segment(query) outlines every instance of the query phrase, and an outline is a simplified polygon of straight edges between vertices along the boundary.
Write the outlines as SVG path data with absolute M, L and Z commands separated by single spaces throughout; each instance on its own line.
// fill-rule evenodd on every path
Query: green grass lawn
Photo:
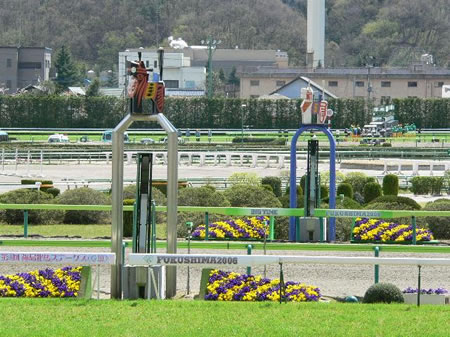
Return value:
M 379 304 L 375 305 L 331 303 L 290 303 L 284 304 L 272 303 L 214 302 L 174 300 L 158 301 L 70 300 L 60 299 L 0 299 L 0 333 L 4 336 L 108 336 L 257 336 L 381 336 L 385 337 L 394 336 L 449 336 L 448 319 L 450 315 L 450 306 L 423 306 L 419 307 L 403 304 Z

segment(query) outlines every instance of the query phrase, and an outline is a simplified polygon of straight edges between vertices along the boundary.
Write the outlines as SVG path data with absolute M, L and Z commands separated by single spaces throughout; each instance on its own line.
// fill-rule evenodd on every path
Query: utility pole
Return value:
M 201 41 L 201 45 L 206 44 L 208 49 L 208 89 L 207 91 L 208 95 L 208 99 L 212 99 L 214 92 L 213 86 L 212 69 L 212 58 L 213 52 L 221 42 L 221 40 L 216 40 L 210 37 L 208 37 L 206 41 L 204 40 Z

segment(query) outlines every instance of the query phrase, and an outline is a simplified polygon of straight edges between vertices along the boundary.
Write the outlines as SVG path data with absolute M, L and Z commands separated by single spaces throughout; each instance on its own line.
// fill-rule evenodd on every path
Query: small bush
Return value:
M 450 217 L 446 217 L 442 216 L 443 217 L 425 217 L 424 220 L 427 226 L 433 233 L 436 239 L 450 239 Z M 450 199 L 439 199 L 435 201 L 427 203 L 423 209 L 425 211 L 450 211 Z
M 337 190 L 337 194 L 338 196 L 342 194 L 346 197 L 349 198 L 353 198 L 353 189 L 351 184 L 347 183 L 342 183 L 338 185 Z
M 278 177 L 274 177 L 269 176 L 262 178 L 261 183 L 263 185 L 270 185 L 272 188 L 272 190 L 276 197 L 281 197 L 282 193 L 281 188 L 281 179 Z
M 368 288 L 365 294 L 363 299 L 363 303 L 403 303 L 404 299 L 403 295 L 400 289 L 394 285 L 389 283 L 377 283 Z
M 103 193 L 87 187 L 77 188 L 78 189 L 67 190 L 55 199 L 58 204 L 81 205 L 105 205 L 110 203 L 109 198 Z M 66 224 L 97 224 L 109 222 L 109 212 L 97 211 L 71 211 L 65 211 L 63 222 Z
M 214 190 L 207 186 L 200 187 L 189 187 L 179 191 L 178 206 L 191 206 L 224 207 L 229 207 L 230 203 L 224 195 L 224 193 Z M 192 221 L 195 227 L 205 222 L 205 214 L 196 212 L 179 212 L 178 214 L 177 233 L 178 237 L 185 237 L 187 234 L 186 221 Z M 224 220 L 224 215 L 209 214 L 209 222 L 211 223 L 217 221 Z
M 123 236 L 126 237 L 132 237 L 133 221 L 133 212 L 125 211 L 123 213 Z M 124 199 L 123 201 L 123 205 L 125 206 L 134 205 L 135 199 Z
M 298 195 L 303 195 L 303 190 L 301 186 L 299 185 L 297 185 L 297 195 L 300 196 Z M 290 195 L 290 186 L 287 186 L 286 189 L 285 195 Z
M 54 202 L 54 198 L 51 194 L 41 191 L 26 189 L 17 189 L 0 195 L 0 203 L 11 204 L 49 204 Z M 59 222 L 62 213 L 59 211 L 35 210 L 28 210 L 28 222 L 31 224 L 42 224 L 55 223 Z M 1 221 L 10 224 L 23 224 L 24 220 L 24 211 L 20 210 L 6 209 L 1 214 Z
M 385 209 L 400 210 L 407 210 L 411 209 L 420 210 L 421 206 L 414 200 L 410 198 L 406 197 L 391 195 L 385 195 L 377 198 L 373 200 L 368 204 L 366 208 L 370 209 L 371 204 L 379 204 L 383 203 L 386 204 L 390 204 L 390 206 L 387 205 Z
M 272 192 L 265 190 L 262 186 L 244 185 L 235 185 L 225 190 L 224 195 L 229 201 L 232 207 L 271 207 L 276 208 L 281 207 L 281 203 Z
M 431 191 L 432 195 L 441 195 L 441 191 L 444 186 L 444 177 L 431 177 Z
M 425 195 L 430 193 L 431 191 L 432 186 L 431 181 L 432 180 L 428 179 L 432 177 L 423 177 L 415 176 L 417 177 L 413 177 L 410 181 L 411 185 L 410 190 L 416 195 Z
M 371 182 L 375 182 L 375 178 L 371 177 L 369 177 L 363 173 L 359 172 L 352 172 L 347 174 L 344 181 L 342 182 L 351 184 L 352 186 L 354 194 L 356 192 L 363 194 L 364 187 L 367 183 Z
M 341 217 L 336 219 L 336 241 L 348 241 L 350 240 L 352 224 L 352 218 L 347 218 Z M 355 201 L 345 196 L 343 202 L 339 198 L 336 202 L 336 209 L 361 209 L 361 205 Z
M 389 174 L 385 176 L 384 175 L 382 188 L 383 190 L 383 194 L 386 195 L 392 195 L 396 196 L 398 195 L 399 185 L 399 180 L 397 175 L 391 174 Z
M 238 173 L 234 173 L 228 178 L 228 182 L 232 185 L 241 185 L 239 184 L 250 185 L 259 186 L 261 183 L 261 178 L 255 173 L 242 173 L 236 172 Z
M 307 176 L 305 175 L 303 175 L 300 180 L 300 185 L 303 191 L 307 190 L 306 189 L 306 182 Z
M 363 193 L 365 202 L 368 203 L 373 200 L 382 195 L 382 190 L 381 185 L 375 182 L 370 182 L 370 183 L 365 184 Z
M 385 143 L 382 143 L 382 147 L 392 147 L 392 144 L 387 142 L 383 142 Z
M 60 189 L 56 188 L 50 188 L 43 190 L 43 191 L 50 194 L 54 197 L 57 197 L 60 193 Z
M 321 199 L 327 199 L 329 196 L 329 188 L 327 186 L 323 185 L 321 185 L 320 188 L 320 195 Z

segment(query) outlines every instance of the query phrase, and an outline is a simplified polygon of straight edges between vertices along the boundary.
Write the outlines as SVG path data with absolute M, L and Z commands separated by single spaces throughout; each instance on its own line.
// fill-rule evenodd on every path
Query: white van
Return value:
M 50 135 L 48 138 L 48 142 L 51 143 L 67 143 L 69 142 L 69 138 L 65 135 L 61 134 L 53 134 L 55 135 Z

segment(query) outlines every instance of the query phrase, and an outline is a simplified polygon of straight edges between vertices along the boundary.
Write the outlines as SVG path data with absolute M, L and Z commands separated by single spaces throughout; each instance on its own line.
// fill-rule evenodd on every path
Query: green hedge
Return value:
M 444 186 L 444 177 L 423 177 L 415 176 L 410 181 L 412 185 L 410 189 L 414 194 L 419 195 L 425 195 L 430 193 L 434 195 L 440 195 L 441 191 Z
M 83 128 L 87 127 L 106 128 L 113 128 L 126 113 L 126 103 L 123 99 L 108 96 L 92 97 L 19 95 L 14 96 L 0 95 L 0 126 L 9 127 Z M 164 113 L 177 128 L 233 128 L 240 129 L 242 125 L 250 125 L 254 128 L 284 129 L 299 125 L 301 121 L 300 104 L 302 100 L 269 100 L 218 98 L 209 99 L 203 97 L 199 98 L 166 98 Z M 415 123 L 418 128 L 450 128 L 450 99 L 431 99 L 405 98 L 392 100 L 395 107 L 394 113 L 399 122 L 405 124 Z M 332 127 L 337 128 L 344 128 L 350 125 L 363 125 L 371 121 L 371 104 L 362 99 L 339 99 L 329 99 L 329 107 L 336 112 L 332 120 Z M 154 123 L 141 123 L 139 127 L 157 127 Z M 246 107 L 242 108 L 243 103 Z

